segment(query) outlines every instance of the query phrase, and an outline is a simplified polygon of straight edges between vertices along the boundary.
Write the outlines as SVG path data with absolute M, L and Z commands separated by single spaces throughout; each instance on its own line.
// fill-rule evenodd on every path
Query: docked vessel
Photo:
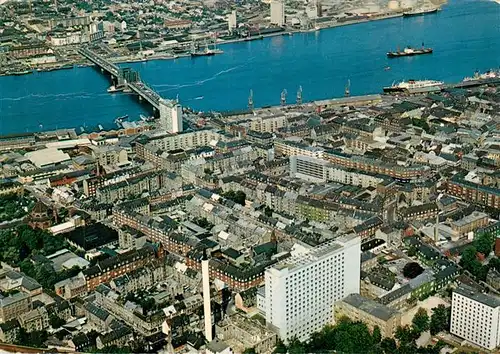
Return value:
M 117 117 L 115 120 L 115 123 L 120 127 L 121 127 L 123 122 L 128 119 L 129 116 L 128 115 L 124 115 L 124 116 Z
M 388 52 L 387 55 L 389 58 L 393 58 L 409 56 L 413 56 L 426 54 L 430 54 L 434 53 L 432 48 L 425 48 L 422 44 L 422 48 L 418 49 L 413 48 L 411 47 L 407 47 L 402 51 L 398 50 L 394 52 Z
M 461 88 L 468 88 L 487 84 L 494 83 L 500 83 L 500 71 L 489 70 L 484 73 L 481 73 L 477 70 L 472 77 L 466 77 L 459 83 L 454 87 Z
M 383 88 L 383 91 L 387 93 L 414 93 L 435 91 L 439 91 L 444 87 L 444 82 L 440 81 L 432 80 L 410 80 L 406 82 L 404 81 L 397 84 L 394 83 L 392 86 Z
M 18 71 L 15 71 L 6 73 L 9 75 L 20 76 L 30 74 L 32 74 L 32 70 L 22 70 Z
M 439 11 L 441 9 L 438 7 L 427 7 L 425 8 L 421 8 L 413 9 L 409 11 L 405 12 L 403 12 L 403 17 L 410 17 L 423 15 L 435 13 Z
M 495 71 L 491 70 L 489 70 L 484 73 L 481 73 L 478 71 L 475 72 L 473 77 L 465 77 L 462 82 L 478 81 L 483 80 L 496 79 L 500 79 L 500 72 Z
M 63 70 L 72 69 L 74 68 L 74 65 L 72 64 L 66 64 L 62 65 L 56 68 L 59 70 Z

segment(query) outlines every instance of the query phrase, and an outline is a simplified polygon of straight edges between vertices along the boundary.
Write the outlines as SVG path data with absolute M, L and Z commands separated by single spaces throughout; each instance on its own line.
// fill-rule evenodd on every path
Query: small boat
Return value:
M 104 130 L 103 126 L 99 124 L 98 127 L 99 130 L 102 131 Z
M 107 89 L 108 94 L 109 93 L 115 93 L 121 91 L 121 90 L 117 88 L 113 85 L 111 86 Z
M 195 100 L 200 100 L 204 99 L 204 96 L 198 96 L 200 97 L 196 97 Z
M 145 115 L 141 114 L 140 115 L 140 119 L 145 122 L 150 121 L 151 119 L 151 117 L 146 117 Z
M 388 71 L 392 69 L 390 68 L 392 67 L 388 66 L 384 68 L 384 71 Z

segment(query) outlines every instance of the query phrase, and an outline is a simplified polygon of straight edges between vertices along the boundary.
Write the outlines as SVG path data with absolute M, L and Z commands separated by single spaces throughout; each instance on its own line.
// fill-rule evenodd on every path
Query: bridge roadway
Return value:
M 150 87 L 140 80 L 134 82 L 130 82 L 124 81 L 122 86 L 124 86 L 137 94 L 141 99 L 145 100 L 153 106 L 157 110 L 159 110 L 159 101 L 162 99 L 161 96 Z M 78 52 L 87 59 L 96 65 L 103 70 L 107 72 L 114 77 L 120 82 L 122 78 L 120 78 L 120 68 L 90 49 L 85 47 L 81 47 Z

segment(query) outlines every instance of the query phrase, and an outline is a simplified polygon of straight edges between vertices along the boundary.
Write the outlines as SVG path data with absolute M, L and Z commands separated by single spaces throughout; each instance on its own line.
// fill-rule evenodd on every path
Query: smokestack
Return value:
M 210 342 L 212 341 L 212 333 L 211 310 L 210 288 L 209 269 L 209 262 L 208 258 L 206 254 L 206 250 L 203 251 L 203 256 L 201 264 L 202 266 L 202 281 L 203 287 L 204 309 L 205 331 L 205 336 L 207 341 Z
M 436 218 L 434 229 L 434 241 L 437 242 L 439 241 L 438 227 L 439 223 L 439 213 L 438 215 L 437 213 Z

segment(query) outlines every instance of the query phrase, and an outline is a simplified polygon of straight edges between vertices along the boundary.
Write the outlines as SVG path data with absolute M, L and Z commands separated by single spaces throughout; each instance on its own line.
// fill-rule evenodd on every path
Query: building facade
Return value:
M 453 293 L 452 300 L 451 322 L 450 333 L 488 350 L 494 350 L 500 343 L 500 299 L 494 296 L 481 293 L 475 289 L 462 283 Z
M 336 240 L 312 249 L 304 254 L 280 262 L 265 271 L 265 315 L 267 324 L 277 332 L 280 338 L 286 342 L 295 337 L 302 341 L 306 340 L 314 332 L 319 330 L 325 325 L 332 322 L 334 303 L 352 293 L 359 293 L 360 265 L 360 237 L 353 235 L 346 235 Z

